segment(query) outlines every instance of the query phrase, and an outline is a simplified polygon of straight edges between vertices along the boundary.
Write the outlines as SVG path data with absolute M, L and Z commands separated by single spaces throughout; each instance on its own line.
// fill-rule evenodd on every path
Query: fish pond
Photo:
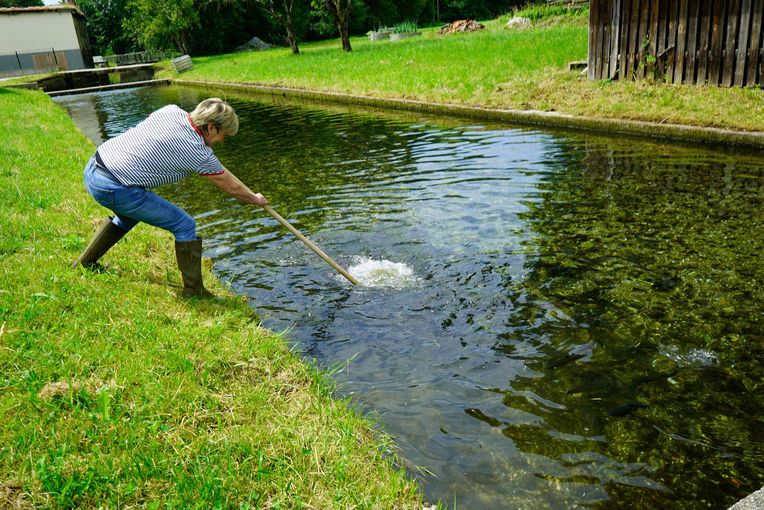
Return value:
M 725 508 L 764 485 L 764 153 L 540 129 L 227 94 L 242 121 L 239 133 L 214 149 L 223 163 L 365 286 L 353 286 L 261 209 L 239 203 L 196 177 L 157 190 L 194 216 L 216 275 L 249 301 L 265 326 L 286 333 L 306 359 L 332 369 L 340 395 L 350 396 L 394 436 L 410 475 L 417 478 L 428 501 L 444 501 L 450 508 Z M 156 109 L 172 102 L 189 111 L 202 99 L 224 93 L 172 86 L 60 97 L 56 100 L 97 144 L 128 129 Z

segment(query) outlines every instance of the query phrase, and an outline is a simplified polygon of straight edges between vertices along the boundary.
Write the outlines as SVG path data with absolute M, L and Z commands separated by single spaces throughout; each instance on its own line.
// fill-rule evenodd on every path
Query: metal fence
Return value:
M 83 62 L 83 56 L 79 50 L 64 51 L 53 48 L 42 49 L 22 52 L 16 51 L 9 53 L 0 54 L 0 78 L 5 78 L 68 70 L 72 68 L 117 66 L 156 62 L 161 60 L 170 59 L 180 56 L 179 51 L 171 51 L 157 50 L 105 56 L 93 56 L 93 62 Z
M 106 66 L 111 65 L 127 65 L 143 63 L 150 63 L 162 60 L 174 58 L 181 54 L 176 51 L 152 50 L 137 52 L 122 54 L 103 56 L 98 56 L 94 57 L 94 62 L 98 65 Z

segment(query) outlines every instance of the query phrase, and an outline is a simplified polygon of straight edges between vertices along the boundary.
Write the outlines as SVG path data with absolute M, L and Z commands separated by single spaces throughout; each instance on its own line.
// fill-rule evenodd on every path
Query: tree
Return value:
M 299 50 L 292 16 L 294 5 L 294 0 L 256 0 L 268 14 L 278 21 L 286 31 L 287 35 L 287 39 L 293 54 L 299 54 Z
M 377 28 L 383 26 L 391 26 L 397 21 L 398 13 L 396 5 L 393 0 L 365 0 L 368 13 L 368 19 L 366 23 L 371 22 L 372 26 L 367 26 L 364 32 L 372 28 Z M 357 5 L 356 7 L 354 18 L 358 17 Z
M 77 4 L 85 17 L 88 34 L 95 54 L 102 55 L 126 53 L 135 50 L 135 45 L 122 27 L 127 11 L 127 0 L 78 0 Z
M 169 2 L 162 0 L 128 0 L 128 17 L 124 21 L 123 25 L 132 38 L 144 46 L 144 48 L 165 49 L 174 45 L 182 54 L 188 54 L 188 32 L 200 26 L 198 10 L 195 6 L 193 0 L 176 0 Z
M 349 38 L 349 21 L 352 4 L 352 0 L 324 0 L 324 4 L 327 9 L 335 20 L 339 31 L 343 50 L 349 52 L 352 50 Z
M 398 18 L 395 22 L 412 21 L 419 21 L 423 11 L 429 7 L 431 3 L 429 0 L 410 0 L 406 2 L 399 2 L 397 7 L 398 13 Z

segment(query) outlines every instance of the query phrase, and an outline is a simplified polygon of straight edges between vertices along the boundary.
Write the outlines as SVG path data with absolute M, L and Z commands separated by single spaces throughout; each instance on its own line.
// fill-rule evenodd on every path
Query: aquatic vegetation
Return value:
M 698 157 L 690 151 L 650 144 L 638 150 L 615 142 L 603 141 L 570 151 L 563 146 L 558 157 L 566 159 L 567 171 L 556 173 L 543 185 L 548 193 L 521 215 L 536 235 L 527 245 L 529 276 L 519 289 L 538 299 L 553 301 L 573 318 L 582 336 L 597 343 L 590 362 L 536 369 L 542 376 L 516 380 L 512 388 L 536 391 L 545 398 L 566 404 L 567 415 L 549 417 L 556 429 L 574 433 L 601 434 L 608 438 L 603 453 L 625 462 L 636 459 L 656 470 L 650 477 L 674 492 L 674 501 L 716 501 L 714 480 L 744 480 L 750 490 L 760 485 L 764 475 L 762 443 L 749 440 L 760 433 L 764 363 L 761 356 L 764 333 L 764 268 L 760 262 L 764 240 L 760 234 L 764 218 L 760 204 L 764 193 L 764 175 L 758 159 L 730 161 L 723 155 Z M 536 338 L 544 338 L 544 349 L 554 348 L 566 352 L 578 343 L 558 321 L 543 321 L 533 328 Z M 615 485 L 608 492 L 616 501 L 636 496 L 659 507 L 660 494 L 631 485 Z M 536 439 L 525 443 L 527 450 L 547 455 L 564 451 L 569 445 L 541 440 L 545 431 L 529 429 Z M 531 303 L 523 309 L 525 317 L 509 320 L 513 326 L 539 313 Z M 665 449 L 671 450 L 672 462 L 666 460 Z M 695 470 L 685 471 L 683 464 L 692 464 Z M 748 417 L 731 421 L 733 414 Z M 607 408 L 610 420 L 601 418 Z M 506 404 L 517 406 L 513 397 Z

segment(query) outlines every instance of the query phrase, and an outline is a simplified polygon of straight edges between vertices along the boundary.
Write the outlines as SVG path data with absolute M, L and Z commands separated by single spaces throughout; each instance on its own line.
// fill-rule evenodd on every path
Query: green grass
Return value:
M 62 110 L 41 92 L 0 89 L 0 109 L 4 131 L 13 133 L 0 148 L 0 196 L 4 207 L 0 220 L 0 480 L 0 507 L 93 508 L 145 507 L 150 508 L 415 508 L 421 504 L 417 489 L 394 464 L 396 457 L 390 438 L 377 430 L 347 401 L 334 399 L 328 374 L 302 363 L 289 348 L 285 338 L 262 329 L 242 298 L 233 296 L 205 270 L 206 286 L 225 297 L 218 303 L 178 298 L 180 278 L 174 263 L 171 234 L 140 224 L 103 258 L 112 268 L 103 273 L 68 269 L 106 213 L 83 191 L 81 168 L 95 149 Z
M 19 76 L 20 77 L 7 78 L 0 80 L 0 87 L 11 85 L 26 83 L 43 79 L 54 75 L 56 72 L 47 72 L 49 73 L 34 74 Z
M 568 71 L 568 62 L 586 60 L 588 39 L 587 11 L 575 15 L 549 16 L 550 12 L 539 14 L 533 29 L 512 32 L 504 27 L 511 15 L 484 22 L 486 29 L 472 34 L 436 35 L 437 28 L 422 28 L 423 36 L 399 41 L 370 41 L 365 37 L 351 38 L 353 52 L 341 52 L 339 40 L 300 44 L 300 55 L 292 55 L 288 48 L 194 58 L 194 69 L 180 76 L 165 68 L 160 77 L 292 87 L 317 91 L 338 92 L 386 98 L 402 98 L 444 103 L 524 110 L 553 111 L 576 115 L 760 131 L 764 121 L 764 91 L 758 89 L 724 88 L 668 84 L 660 82 L 629 82 L 591 81 L 577 71 Z

